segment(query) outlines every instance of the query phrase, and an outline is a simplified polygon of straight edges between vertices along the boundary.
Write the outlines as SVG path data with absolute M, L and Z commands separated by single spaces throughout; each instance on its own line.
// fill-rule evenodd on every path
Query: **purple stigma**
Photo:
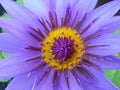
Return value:
M 52 50 L 52 54 L 54 55 L 54 59 L 59 59 L 60 61 L 61 62 L 62 62 L 70 58 L 71 58 L 75 51 L 74 45 L 75 47 L 74 40 L 71 40 L 70 36 L 69 38 L 65 37 L 59 37 L 57 40 L 55 37 L 55 42 L 53 43 Z

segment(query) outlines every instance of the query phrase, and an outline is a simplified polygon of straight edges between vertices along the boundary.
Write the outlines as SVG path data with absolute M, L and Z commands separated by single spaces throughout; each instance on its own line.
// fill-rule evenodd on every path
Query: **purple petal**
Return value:
M 37 62 L 33 61 L 29 62 L 21 62 L 8 65 L 4 65 L 0 66 L 0 73 L 1 71 L 0 77 L 4 77 L 11 76 L 12 77 L 19 74 L 27 72 L 33 69 L 38 65 L 38 60 Z
M 120 48 L 119 44 L 120 46 L 120 41 L 117 39 L 120 39 L 120 35 L 114 34 L 106 34 L 108 35 L 103 35 L 90 40 L 87 42 L 85 43 L 90 46 L 91 46 L 91 48 L 87 48 L 86 51 L 88 53 L 92 54 L 105 56 L 108 55 L 112 55 L 117 53 L 120 52 Z
M 102 73 L 97 69 L 93 68 L 95 67 L 85 66 L 86 69 L 91 72 L 94 76 L 93 78 L 95 79 L 95 81 L 93 80 L 94 84 L 93 82 L 92 85 L 97 87 L 98 89 L 99 90 L 119 90 L 111 81 L 110 83 L 110 79 L 109 81 L 105 76 L 106 75 L 102 75 L 104 74 Z
M 23 0 L 25 7 L 26 7 L 36 14 L 40 19 L 41 17 L 46 19 L 47 17 L 48 19 L 48 14 L 49 10 L 48 12 L 49 8 L 43 3 L 45 1 L 39 0 Z
M 72 12 L 71 16 L 74 17 L 76 12 L 80 10 L 79 14 L 78 17 L 79 15 L 79 20 L 81 20 L 81 19 L 85 14 L 87 12 L 91 11 L 95 6 L 97 2 L 97 0 L 92 1 L 94 0 L 89 0 L 87 3 L 86 0 L 78 0 L 80 1 L 76 0 L 66 0 L 66 2 L 63 1 L 65 0 L 57 0 L 56 3 L 56 12 L 58 17 L 58 21 L 61 22 L 61 18 L 63 18 L 65 16 L 66 10 L 68 7 L 69 5 L 71 7 L 72 11 Z M 71 18 L 72 21 L 74 18 Z M 62 9 L 61 7 L 62 5 Z
M 49 9 L 51 11 L 52 11 L 56 10 L 56 6 L 57 0 L 50 0 L 52 1 L 48 0 L 38 0 L 44 3 Z M 27 1 L 28 0 L 26 0 L 26 1 Z
M 41 77 L 41 75 L 38 76 L 38 83 L 36 83 L 36 87 L 35 85 L 34 90 L 53 90 L 53 84 L 52 83 L 54 70 L 53 68 L 50 72 L 47 72 L 47 75 L 40 81 L 39 81 Z M 41 73 L 46 72 L 44 71 L 42 72 L 38 72 Z M 43 75 L 43 74 L 42 73 L 42 75 Z
M 86 0 L 80 0 L 76 3 L 77 4 L 73 6 L 72 10 L 73 14 L 72 12 L 72 17 L 76 17 L 75 16 L 76 12 L 79 11 L 78 15 L 78 19 L 79 21 L 83 18 L 85 14 L 93 10 L 95 7 L 98 1 L 99 0 L 90 0 L 86 2 Z M 75 18 L 73 18 L 73 19 L 74 19 Z
M 105 25 L 101 27 L 101 31 L 103 31 L 100 33 L 111 33 L 116 31 L 120 29 L 120 16 L 114 16 L 116 17 L 112 17 L 109 21 L 108 19 L 108 23 L 105 24 Z
M 88 13 L 88 14 L 85 21 L 83 26 L 81 26 L 83 27 L 79 29 L 81 30 L 85 27 L 91 23 L 92 25 L 92 21 L 95 21 L 91 27 L 83 34 L 83 38 L 84 37 L 88 36 L 92 34 L 98 30 L 99 30 L 101 26 L 105 24 L 120 8 L 120 1 L 119 0 L 115 0 L 113 1 L 112 1 L 104 5 L 99 7 L 90 13 Z
M 78 84 L 78 83 L 74 76 L 71 72 L 68 71 L 68 78 L 70 86 L 69 84 L 70 88 L 70 90 L 83 90 L 83 86 L 82 88 L 81 84 Z M 80 83 L 82 82 L 78 82 Z M 78 79 L 78 78 L 77 77 L 77 79 Z
M 96 64 L 100 67 L 104 69 L 120 69 L 120 58 L 116 56 L 106 56 L 102 58 L 89 58 L 90 61 L 95 63 Z
M 10 82 L 10 83 L 5 90 L 32 90 L 32 88 L 34 84 L 36 77 L 36 75 L 34 74 L 29 77 L 28 78 L 27 74 L 22 74 L 17 76 Z
M 40 51 L 28 50 L 22 50 L 19 52 L 15 53 L 8 57 L 4 59 L 0 62 L 2 67 L 2 65 L 6 65 L 9 64 L 7 65 L 15 63 L 24 62 L 26 60 L 28 60 L 32 58 L 37 57 L 41 55 L 41 52 Z
M 72 1 L 74 0 L 65 0 L 67 1 L 61 0 L 57 0 L 56 5 L 56 11 L 58 19 L 59 22 L 61 22 L 62 17 L 64 17 L 66 12 L 66 8 L 67 10 L 68 6 L 71 6 L 71 9 L 74 4 L 75 2 L 76 4 L 76 0 Z M 61 7 L 62 5 L 62 9 Z
M 40 4 L 45 3 L 45 4 L 52 12 L 56 11 L 58 17 L 58 21 L 61 22 L 61 17 L 62 19 L 65 15 L 67 7 L 70 5 L 73 10 L 71 11 L 73 11 L 72 16 L 74 17 L 76 11 L 80 10 L 79 17 L 80 15 L 79 20 L 85 15 L 85 13 L 90 11 L 95 7 L 98 0 L 93 0 L 95 1 L 91 0 L 90 0 L 87 2 L 84 0 L 78 0 L 80 1 L 76 0 L 66 0 L 66 2 L 63 1 L 65 0 L 51 0 L 53 1 L 47 0 L 39 0 L 33 1 L 31 0 L 27 1 L 29 0 L 24 0 L 25 6 L 27 6 L 27 7 L 32 9 L 32 10 L 37 12 L 38 15 L 38 11 L 40 12 L 39 13 L 42 11 L 43 13 L 43 15 L 45 15 L 44 13 L 46 11 L 47 11 L 46 14 L 47 15 L 48 10 L 44 5 L 40 5 Z M 42 8 L 44 7 L 45 11 L 44 9 L 44 12 L 43 12 Z M 41 10 L 41 11 L 39 11 L 40 9 L 37 8 L 39 8 L 42 7 Z M 37 7 L 32 6 L 34 5 L 37 5 Z M 62 9 L 61 7 L 62 5 Z M 39 15 L 40 17 L 40 13 Z M 33 4 L 34 3 L 36 4 Z
M 83 85 L 83 90 L 100 90 L 102 89 L 95 87 L 97 86 L 90 85 L 92 84 L 86 81 L 81 79 L 82 87 Z
M 4 33 L 0 33 L 0 50 L 4 52 L 13 53 L 17 52 L 24 48 L 25 46 L 17 40 L 12 36 L 10 34 Z
M 54 86 L 54 90 L 69 90 L 68 86 L 67 85 L 65 77 L 63 73 L 64 72 L 60 72 L 58 78 L 57 76 L 56 81 Z M 62 82 L 62 83 L 61 84 L 61 82 Z
M 1 71 L 0 77 L 10 77 L 8 76 L 14 77 L 14 76 L 19 74 L 22 73 L 26 72 L 31 70 L 41 63 L 40 60 L 36 60 L 35 62 L 35 60 L 27 62 L 26 60 L 28 60 L 37 56 L 39 55 L 37 54 L 41 54 L 40 53 L 33 51 L 29 51 L 25 50 L 25 51 L 20 52 L 12 55 L 9 57 L 5 59 L 0 62 L 0 73 Z
M 0 4 L 3 6 L 10 16 L 11 17 L 23 22 L 35 28 L 38 28 L 39 26 L 38 20 L 37 22 L 38 17 L 29 10 L 21 5 L 16 3 L 17 2 L 15 2 L 11 0 L 1 0 Z
M 0 26 L 6 30 L 8 32 L 18 39 L 22 42 L 28 45 L 38 47 L 40 46 L 40 43 L 34 38 L 33 37 L 29 32 L 30 32 L 30 28 L 25 24 L 19 21 L 12 19 L 4 19 L 0 18 Z

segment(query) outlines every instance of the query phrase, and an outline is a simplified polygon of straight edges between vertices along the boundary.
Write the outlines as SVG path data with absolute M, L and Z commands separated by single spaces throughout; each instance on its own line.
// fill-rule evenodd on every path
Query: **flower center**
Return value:
M 61 63 L 67 60 L 72 57 L 72 56 L 75 52 L 75 47 L 74 40 L 70 40 L 72 39 L 69 37 L 59 37 L 57 40 L 55 37 L 55 42 L 53 44 L 52 49 L 51 47 L 52 51 L 53 56 L 54 54 L 54 59 L 59 59 Z
M 60 28 L 56 29 L 49 33 L 49 34 L 44 40 L 42 43 L 43 47 L 42 48 L 43 52 L 42 56 L 44 59 L 45 63 L 48 63 L 50 67 L 54 67 L 59 70 L 69 69 L 73 69 L 74 67 L 82 62 L 82 59 L 81 58 L 84 54 L 85 53 L 84 48 L 83 40 L 81 39 L 79 34 L 74 30 L 70 28 L 62 27 L 64 28 Z

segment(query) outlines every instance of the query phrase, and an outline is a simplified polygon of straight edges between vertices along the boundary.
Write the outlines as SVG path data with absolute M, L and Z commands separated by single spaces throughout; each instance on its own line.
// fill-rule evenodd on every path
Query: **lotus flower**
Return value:
M 6 33 L 0 33 L 0 50 L 4 52 L 10 53 L 10 56 L 6 58 L 0 62 L 0 80 L 11 78 L 13 78 L 9 85 L 7 86 L 6 90 L 120 90 L 106 78 L 103 71 L 105 69 L 120 69 L 120 58 L 114 55 L 120 52 L 120 35 L 113 33 L 120 28 L 120 16 L 114 16 L 120 8 L 120 0 L 114 0 L 99 7 L 95 8 L 96 4 L 97 4 L 98 0 L 23 0 L 25 5 L 21 5 L 11 0 L 0 0 L 0 3 L 11 17 L 7 18 L 0 18 L 0 27 L 6 30 Z

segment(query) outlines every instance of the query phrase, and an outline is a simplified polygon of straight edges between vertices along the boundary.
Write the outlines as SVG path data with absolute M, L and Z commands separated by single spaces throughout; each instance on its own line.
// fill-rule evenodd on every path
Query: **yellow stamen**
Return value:
M 84 46 L 83 41 L 80 37 L 80 36 L 74 29 L 63 27 L 64 28 L 60 28 L 56 29 L 49 33 L 49 34 L 45 39 L 42 44 L 43 44 L 42 50 L 45 52 L 42 54 L 42 58 L 43 57 L 45 62 L 49 64 L 50 67 L 54 67 L 58 70 L 71 69 L 72 69 L 77 65 L 81 63 L 82 61 L 80 58 L 84 55 L 85 51 L 84 50 Z M 56 59 L 55 61 L 54 56 L 52 53 L 52 49 L 51 49 L 53 45 L 54 41 L 55 43 L 55 38 L 58 39 L 60 37 L 67 37 L 69 38 L 70 36 L 71 40 L 74 40 L 74 45 L 75 43 L 74 49 L 75 47 L 75 52 L 72 57 L 67 60 L 65 60 L 62 64 L 59 59 Z

